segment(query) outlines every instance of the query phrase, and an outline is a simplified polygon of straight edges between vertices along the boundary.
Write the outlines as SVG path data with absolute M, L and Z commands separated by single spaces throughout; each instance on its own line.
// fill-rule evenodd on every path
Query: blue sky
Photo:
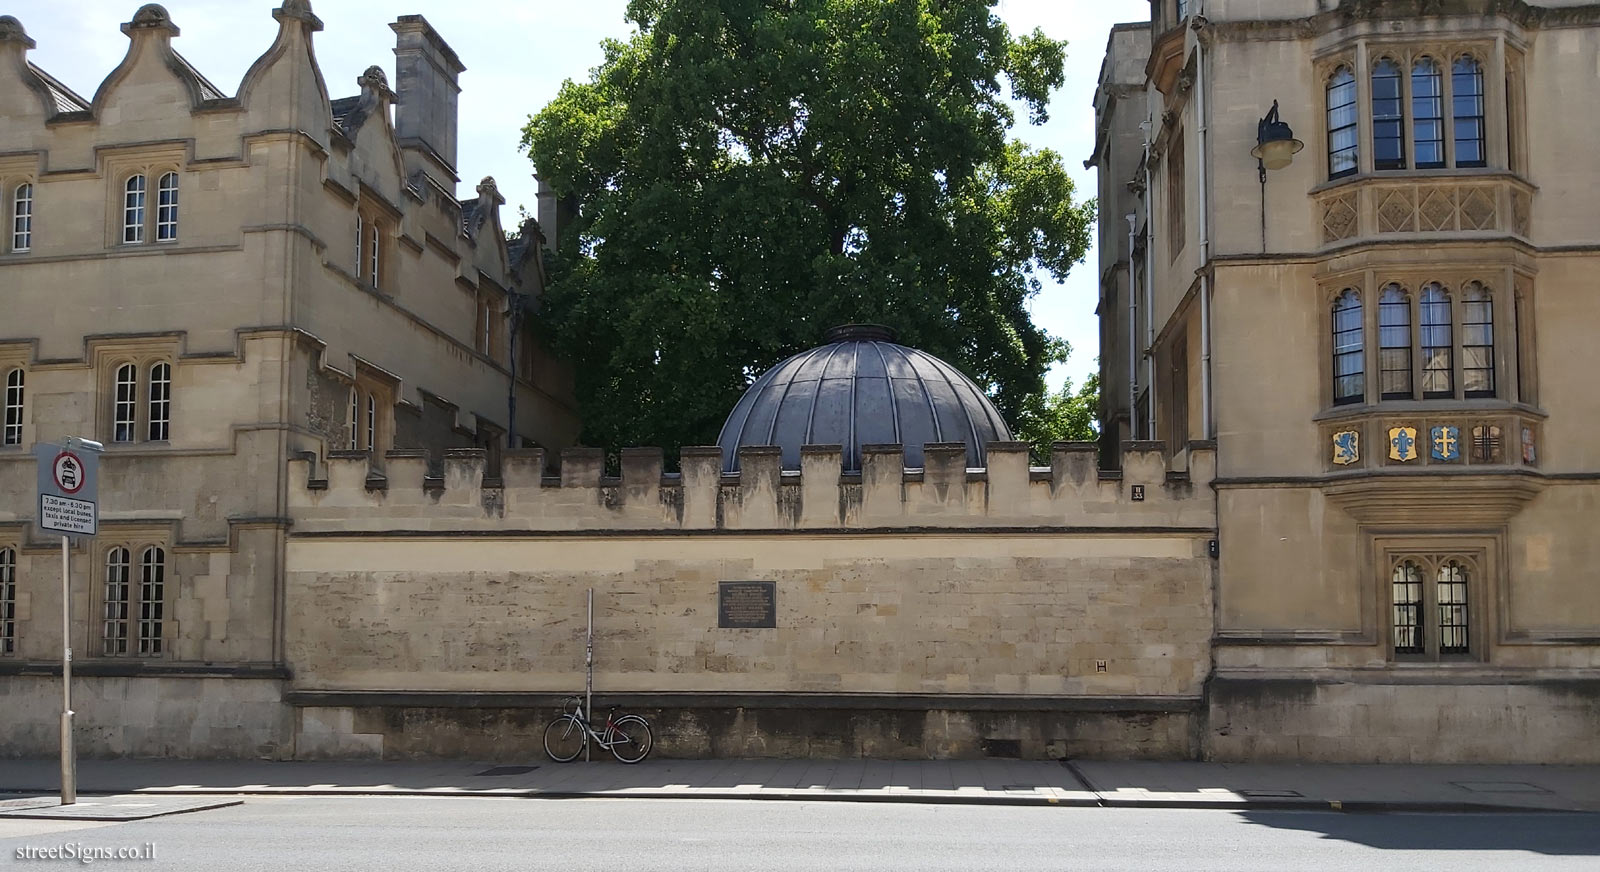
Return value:
M 601 59 L 599 40 L 629 32 L 622 14 L 627 0 L 586 0 L 576 3 L 553 0 L 401 0 L 381 4 L 365 0 L 311 0 L 315 13 L 326 23 L 314 46 L 333 97 L 356 94 L 355 77 L 374 63 L 393 73 L 393 35 L 386 25 L 400 14 L 422 13 L 458 53 L 467 69 L 462 78 L 459 171 L 466 196 L 483 175 L 495 176 L 513 218 L 520 203 L 532 209 L 534 188 L 529 162 L 516 150 L 522 124 L 554 95 L 565 78 L 583 78 Z M 1094 177 L 1081 166 L 1093 146 L 1092 94 L 1111 24 L 1146 18 L 1148 0 L 997 0 L 996 11 L 1017 33 L 1039 27 L 1053 38 L 1069 40 L 1065 85 L 1051 101 L 1051 122 L 1039 127 L 1027 126 L 1025 111 L 1014 134 L 1032 145 L 1058 150 L 1077 183 L 1080 198 L 1095 194 Z M 7 0 L 5 12 L 18 18 L 38 45 L 29 58 L 88 98 L 124 55 L 128 43 L 118 26 L 129 20 L 140 4 L 123 0 Z M 174 45 L 206 76 L 231 95 L 251 62 L 270 45 L 277 26 L 269 14 L 276 0 L 169 0 L 164 4 L 182 31 Z M 1095 318 L 1097 255 L 1093 252 L 1061 285 L 1048 285 L 1033 302 L 1034 321 L 1073 344 L 1073 359 L 1051 375 L 1053 387 L 1069 376 L 1077 384 L 1093 367 L 1097 341 Z

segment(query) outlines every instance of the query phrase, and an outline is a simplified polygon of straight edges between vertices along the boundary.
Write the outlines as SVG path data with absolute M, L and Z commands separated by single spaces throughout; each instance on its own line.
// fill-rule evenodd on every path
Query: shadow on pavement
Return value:
M 1498 814 L 1493 815 L 1404 813 L 1358 814 L 1247 811 L 1238 813 L 1241 820 L 1257 825 L 1319 833 L 1324 838 L 1357 843 L 1381 849 L 1460 851 L 1521 851 L 1549 855 L 1600 856 L 1600 815 L 1581 813 Z

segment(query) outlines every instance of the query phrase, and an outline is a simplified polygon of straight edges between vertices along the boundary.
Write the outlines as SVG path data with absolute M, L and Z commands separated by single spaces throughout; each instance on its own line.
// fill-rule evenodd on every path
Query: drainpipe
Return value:
M 1199 226 L 1201 253 L 1201 284 L 1200 288 L 1202 348 L 1201 374 L 1202 424 L 1203 439 L 1214 438 L 1211 364 L 1211 299 L 1209 217 L 1210 202 L 1207 171 L 1209 159 L 1208 138 L 1208 118 L 1206 112 L 1207 80 L 1205 74 L 1205 45 L 1197 36 L 1195 85 L 1199 151 L 1198 180 L 1200 197 Z M 1203 20 L 1204 3 L 1200 1 L 1195 12 L 1196 20 Z
M 1138 311 L 1136 283 L 1136 272 L 1134 268 L 1134 259 L 1136 248 L 1138 214 L 1134 212 L 1125 216 L 1129 226 L 1128 239 L 1127 325 L 1128 367 L 1127 371 L 1128 389 L 1128 437 L 1133 439 L 1137 404 L 1137 315 Z
M 1146 323 L 1146 332 L 1143 352 L 1145 356 L 1147 375 L 1145 385 L 1147 398 L 1146 402 L 1147 412 L 1143 440 L 1155 440 L 1156 372 L 1153 351 L 1155 328 L 1153 318 L 1154 309 L 1153 288 L 1154 281 L 1153 238 L 1154 229 L 1151 219 L 1151 176 L 1150 165 L 1154 126 L 1153 119 L 1144 122 L 1146 137 L 1144 145 L 1145 265 L 1143 282 L 1145 293 L 1144 315 Z

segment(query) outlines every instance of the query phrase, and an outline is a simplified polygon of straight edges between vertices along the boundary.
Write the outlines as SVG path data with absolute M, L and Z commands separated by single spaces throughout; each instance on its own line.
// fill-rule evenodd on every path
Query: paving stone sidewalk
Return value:
M 1315 765 L 983 760 L 913 761 L 865 760 L 652 760 L 633 766 L 605 762 L 558 764 L 543 760 L 509 763 L 446 761 L 337 761 L 300 762 L 119 759 L 79 761 L 79 790 L 81 794 L 284 795 L 491 795 L 538 798 L 579 797 L 713 798 L 1085 806 L 1468 811 L 1482 809 L 1600 811 L 1600 766 Z M 55 760 L 0 760 L 0 792 L 38 795 L 58 789 Z

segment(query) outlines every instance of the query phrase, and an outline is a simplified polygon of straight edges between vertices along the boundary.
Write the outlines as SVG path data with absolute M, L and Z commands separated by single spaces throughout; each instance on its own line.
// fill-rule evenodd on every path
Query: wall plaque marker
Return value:
M 775 581 L 729 581 L 719 583 L 718 600 L 718 628 L 776 628 L 776 604 Z

